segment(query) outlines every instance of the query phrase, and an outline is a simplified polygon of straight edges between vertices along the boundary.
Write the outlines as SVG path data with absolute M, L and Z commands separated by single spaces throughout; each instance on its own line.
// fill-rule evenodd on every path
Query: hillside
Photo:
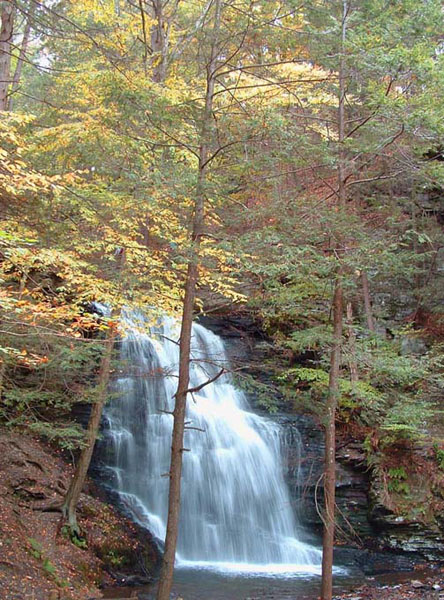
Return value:
M 118 581 L 125 583 L 127 575 L 139 581 L 148 580 L 153 576 L 158 557 L 151 545 L 151 538 L 109 505 L 92 494 L 93 486 L 89 483 L 82 495 L 79 510 L 79 520 L 86 535 L 86 544 L 83 540 L 78 547 L 68 539 L 60 522 L 61 514 L 50 509 L 56 504 L 60 504 L 67 487 L 72 470 L 60 454 L 37 439 L 25 434 L 10 433 L 2 429 L 0 433 L 0 529 L 1 548 L 0 569 L 0 597 L 4 600 L 55 600 L 60 597 L 66 600 L 84 600 L 91 597 L 101 598 L 99 587 L 110 586 Z

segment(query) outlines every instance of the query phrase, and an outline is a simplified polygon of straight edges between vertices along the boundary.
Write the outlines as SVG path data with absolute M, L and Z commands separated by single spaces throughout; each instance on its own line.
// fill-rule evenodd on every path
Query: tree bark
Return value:
M 160 83 L 165 81 L 167 74 L 169 39 L 169 22 L 164 13 L 163 0 L 153 0 L 152 2 L 154 14 L 156 21 L 151 30 L 151 48 L 154 56 L 153 81 Z
M 3 387 L 6 370 L 6 363 L 5 359 L 3 359 L 0 364 L 0 402 L 2 399 L 3 391 Z
M 186 405 L 189 383 L 190 352 L 194 302 L 198 278 L 199 260 L 199 251 L 204 222 L 205 193 L 207 162 L 209 154 L 209 141 L 212 116 L 218 52 L 217 41 L 219 32 L 221 12 L 221 0 L 216 0 L 210 58 L 207 68 L 207 78 L 205 103 L 200 140 L 199 160 L 192 235 L 193 253 L 188 266 L 183 307 L 179 351 L 179 378 L 175 400 L 170 469 L 169 475 L 170 479 L 168 505 L 168 517 L 164 552 L 156 599 L 161 600 L 169 600 L 172 584 L 179 525 L 181 482 Z
M 359 375 L 356 357 L 356 334 L 353 325 L 353 313 L 352 306 L 351 302 L 348 302 L 346 308 L 347 323 L 349 348 L 350 358 L 349 362 L 350 374 L 350 378 L 352 389 L 353 394 L 356 394 L 357 391 L 356 386 L 359 380 Z
M 343 296 L 341 259 L 342 251 L 342 239 L 338 235 L 336 253 L 338 264 L 333 300 L 333 344 L 330 356 L 329 384 L 326 411 L 325 434 L 324 491 L 325 510 L 324 519 L 321 594 L 321 600 L 332 600 L 333 576 L 333 558 L 335 523 L 336 442 L 335 418 L 339 395 L 339 385 L 343 323 Z M 347 19 L 349 7 L 348 0 L 342 0 L 342 13 L 339 70 L 338 119 L 338 171 L 337 175 L 339 211 L 344 211 L 346 203 L 346 151 L 344 145 L 345 137 L 345 113 L 346 91 L 345 58 L 345 48 Z
M 13 106 L 13 96 L 18 91 L 20 83 L 22 70 L 28 47 L 32 24 L 36 6 L 36 2 L 30 2 L 29 10 L 19 54 L 12 82 L 11 90 L 9 95 L 8 106 L 8 110 L 12 112 Z
M 114 344 L 116 336 L 116 329 L 113 323 L 108 331 L 100 367 L 99 378 L 97 389 L 97 397 L 92 407 L 91 414 L 89 419 L 86 437 L 86 444 L 82 451 L 74 474 L 63 504 L 62 509 L 63 516 L 67 521 L 72 532 L 78 535 L 80 534 L 80 529 L 77 522 L 76 511 L 81 492 L 83 488 L 93 452 L 98 433 L 103 410 L 107 396 L 107 392 L 110 376 L 110 366 Z
M 332 576 L 335 521 L 335 498 L 336 462 L 335 458 L 336 448 L 336 438 L 335 421 L 336 411 L 339 395 L 339 383 L 341 356 L 343 312 L 343 298 L 342 283 L 339 277 L 336 283 L 333 301 L 333 311 L 334 339 L 330 359 L 329 385 L 326 411 L 325 440 L 324 485 L 324 499 L 325 503 L 323 543 L 321 600 L 332 600 Z
M 151 50 L 148 45 L 147 32 L 146 17 L 144 5 L 143 0 L 139 0 L 139 7 L 141 18 L 142 27 L 143 43 L 144 46 L 143 63 L 145 75 L 147 74 L 147 70 L 148 52 L 153 50 Z
M 369 283 L 367 274 L 364 270 L 361 274 L 361 279 L 363 292 L 365 312 L 367 320 L 367 325 L 370 332 L 375 332 L 375 327 L 372 309 L 370 297 L 369 287 Z
M 0 9 L 1 13 L 0 46 L 0 111 L 4 111 L 8 109 L 8 92 L 11 81 L 11 61 L 12 41 L 14 25 L 15 7 L 13 1 L 2 1 Z

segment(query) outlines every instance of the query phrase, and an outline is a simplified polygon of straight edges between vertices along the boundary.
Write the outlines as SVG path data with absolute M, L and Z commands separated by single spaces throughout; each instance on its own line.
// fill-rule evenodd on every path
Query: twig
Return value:
M 191 394 L 195 393 L 199 391 L 208 385 L 212 383 L 225 373 L 225 369 L 221 369 L 216 375 L 205 382 L 195 387 L 188 389 L 186 393 L 191 393 Z

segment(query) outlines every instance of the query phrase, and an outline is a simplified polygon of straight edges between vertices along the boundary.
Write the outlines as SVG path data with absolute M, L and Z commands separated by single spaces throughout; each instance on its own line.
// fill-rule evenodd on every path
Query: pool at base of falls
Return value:
M 242 571 L 215 569 L 211 566 L 202 568 L 182 565 L 175 572 L 171 598 L 189 600 L 315 600 L 319 597 L 320 583 L 321 579 L 319 574 L 299 571 L 275 572 L 265 572 Z M 335 574 L 334 589 L 336 593 L 350 590 L 363 583 L 362 573 L 343 573 Z M 139 600 L 154 600 L 156 592 L 156 583 L 136 588 Z M 104 591 L 104 598 L 122 597 L 119 593 L 120 587 Z M 132 591 L 128 588 L 128 597 Z M 259 565 L 250 565 L 256 567 Z

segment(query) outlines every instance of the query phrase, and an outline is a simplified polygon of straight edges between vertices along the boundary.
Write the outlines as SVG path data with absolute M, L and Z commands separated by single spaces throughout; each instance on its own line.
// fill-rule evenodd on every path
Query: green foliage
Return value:
M 264 409 L 270 413 L 274 413 L 278 411 L 280 407 L 280 397 L 278 391 L 274 385 L 270 382 L 265 383 L 259 380 L 257 376 L 245 373 L 235 373 L 233 379 L 236 387 L 248 394 L 250 398 L 254 401 L 255 405 Z
M 51 441 L 55 441 L 60 447 L 69 450 L 78 449 L 84 447 L 85 437 L 85 432 L 78 424 L 72 423 L 71 425 L 67 424 L 59 427 L 54 423 L 37 421 L 36 422 L 29 424 L 29 429 L 33 432 L 46 438 Z
M 48 337 L 35 331 L 18 338 L 12 335 L 4 338 L 10 345 L 6 348 L 3 366 L 3 377 L 2 402 L 0 406 L 0 421 L 9 427 L 20 426 L 59 444 L 62 448 L 73 449 L 82 447 L 84 436 L 81 427 L 71 422 L 71 411 L 74 403 L 91 401 L 94 397 L 94 380 L 97 370 L 103 345 L 99 340 L 74 343 L 61 337 Z
M 38 559 L 42 559 L 42 546 L 40 542 L 39 542 L 34 538 L 29 538 L 29 543 L 31 547 L 30 551 L 33 556 Z
M 309 327 L 293 332 L 289 335 L 289 339 L 282 342 L 283 346 L 288 348 L 295 352 L 300 352 L 308 350 L 319 350 L 331 346 L 332 342 L 332 335 L 329 327 L 323 324 L 313 327 Z
M 438 444 L 434 444 L 433 448 L 435 453 L 436 460 L 440 469 L 444 472 L 444 449 L 439 447 Z
M 12 388 L 4 392 L 4 405 L 0 412 L 5 416 L 12 413 L 20 414 L 24 419 L 26 414 L 34 407 L 52 407 L 59 410 L 65 410 L 69 409 L 69 399 L 62 393 L 47 391 L 40 391 L 33 389 L 28 389 Z
M 109 549 L 103 556 L 104 561 L 110 565 L 115 568 L 122 567 L 126 561 L 126 557 L 122 555 L 117 551 L 113 549 Z
M 435 181 L 442 181 L 443 167 L 435 161 L 422 161 L 432 138 L 438 148 L 442 128 L 433 117 L 434 109 L 441 113 L 443 105 L 435 92 L 427 100 L 425 90 L 433 90 L 432 79 L 443 80 L 443 60 L 424 31 L 437 31 L 435 19 L 444 19 L 438 2 L 431 2 L 424 11 L 412 2 L 403 0 L 382 11 L 381 3 L 371 1 L 349 6 L 344 54 L 347 95 L 346 141 L 338 152 L 338 80 L 325 82 L 303 94 L 307 101 L 302 110 L 310 125 L 298 118 L 298 108 L 288 112 L 288 116 L 276 110 L 269 122 L 279 147 L 275 157 L 254 156 L 270 172 L 297 173 L 289 185 L 258 184 L 255 180 L 250 191 L 255 200 L 255 214 L 248 213 L 247 233 L 240 239 L 246 273 L 250 274 L 255 292 L 250 302 L 274 343 L 279 373 L 276 380 L 285 398 L 298 408 L 324 414 L 332 345 L 331 298 L 339 270 L 346 301 L 352 302 L 353 323 L 344 325 L 338 419 L 374 430 L 387 447 L 404 439 L 419 439 L 438 412 L 434 402 L 443 386 L 442 365 L 438 365 L 439 348 L 432 348 L 427 356 L 406 355 L 401 350 L 402 336 L 412 334 L 398 316 L 433 302 L 433 290 L 442 285 L 442 275 L 435 270 L 436 253 L 444 238 L 434 218 L 418 210 L 418 194 L 427 196 L 426 163 L 433 163 Z M 303 10 L 308 55 L 321 67 L 336 73 L 339 68 L 343 3 L 318 0 Z M 373 298 L 382 297 L 373 307 L 378 325 L 390 322 L 388 336 L 367 331 L 362 299 L 361 272 L 367 273 Z M 417 165 L 417 172 L 406 178 L 380 166 L 399 152 L 401 163 L 408 154 Z M 345 160 L 347 207 L 338 207 L 336 183 L 341 160 Z M 382 171 L 396 182 L 395 187 L 380 178 Z M 436 107 L 420 117 L 420 106 Z M 351 383 L 352 366 L 360 379 Z M 349 326 L 353 333 L 353 345 L 349 338 Z
M 282 380 L 286 380 L 291 379 L 296 383 L 300 382 L 318 385 L 321 390 L 325 391 L 328 383 L 328 373 L 327 373 L 321 369 L 305 368 L 293 368 L 286 370 L 288 371 L 279 378 Z
M 376 467 L 379 463 L 379 457 L 375 454 L 375 449 L 372 442 L 371 435 L 367 434 L 364 439 L 362 443 L 362 447 L 366 454 L 366 458 L 367 464 L 370 468 Z
M 64 537 L 72 542 L 76 546 L 81 549 L 87 549 L 88 547 L 87 539 L 83 537 L 78 535 L 78 533 L 72 530 L 69 525 L 65 525 L 61 528 L 61 532 Z
M 373 337 L 374 338 L 358 340 L 356 356 L 359 371 L 361 378 L 353 384 L 344 376 L 339 380 L 340 395 L 338 405 L 338 418 L 348 421 L 351 417 L 364 426 L 378 427 L 386 432 L 384 439 L 387 445 L 401 438 L 413 438 L 421 436 L 431 418 L 436 414 L 436 407 L 421 394 L 424 383 L 437 377 L 431 369 L 426 357 L 400 356 L 396 344 Z M 297 367 L 287 368 L 277 379 L 285 388 L 288 397 L 293 389 L 293 399 L 299 396 L 311 399 L 311 408 L 321 413 L 328 389 L 328 363 L 325 368 L 318 367 Z
M 44 569 L 49 575 L 54 576 L 56 575 L 56 569 L 53 564 L 52 564 L 48 558 L 45 558 L 43 561 L 42 565 Z
M 389 476 L 388 489 L 389 491 L 404 495 L 408 495 L 410 492 L 410 488 L 407 482 L 408 476 L 404 468 L 405 467 L 393 467 L 388 469 L 388 478 Z
M 389 468 L 388 473 L 389 477 L 393 479 L 404 480 L 408 479 L 407 478 L 407 474 L 404 467 L 391 467 L 393 468 Z

